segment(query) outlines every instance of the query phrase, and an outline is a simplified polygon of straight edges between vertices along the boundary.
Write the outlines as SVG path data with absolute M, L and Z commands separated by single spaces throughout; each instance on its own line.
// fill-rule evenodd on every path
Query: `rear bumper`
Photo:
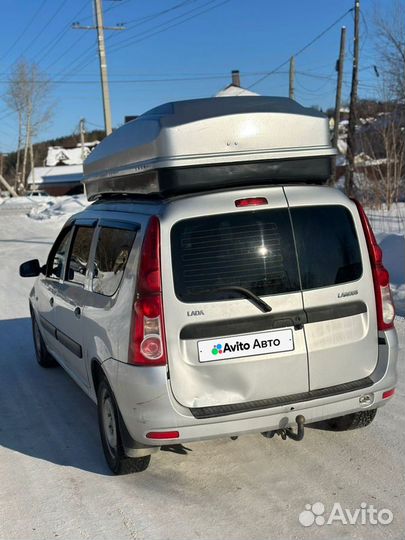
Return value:
M 165 444 L 195 441 L 225 436 L 240 435 L 246 433 L 269 431 L 294 425 L 297 414 L 303 414 L 307 424 L 347 414 L 368 408 L 373 409 L 383 405 L 389 400 L 383 399 L 383 392 L 396 386 L 397 376 L 398 341 L 396 331 L 392 330 L 379 335 L 386 342 L 379 345 L 379 357 L 376 369 L 371 376 L 372 382 L 365 387 L 341 393 L 278 405 L 249 411 L 206 418 L 196 418 L 189 409 L 176 402 L 172 394 L 165 367 L 145 368 L 119 363 L 115 384 L 111 381 L 125 424 L 131 437 L 141 446 L 162 446 L 162 441 L 149 440 L 146 436 L 149 431 L 179 431 L 179 438 L 164 440 Z M 371 403 L 363 406 L 359 399 L 366 394 L 371 396 Z M 116 363 L 113 359 L 106 361 Z

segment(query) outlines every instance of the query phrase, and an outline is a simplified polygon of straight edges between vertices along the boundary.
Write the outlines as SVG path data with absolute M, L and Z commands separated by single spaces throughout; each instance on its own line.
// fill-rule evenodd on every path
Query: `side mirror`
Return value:
M 39 262 L 38 259 L 34 259 L 23 263 L 21 264 L 19 269 L 19 273 L 21 277 L 34 277 L 39 276 L 40 273 L 43 272 L 45 267 L 41 267 Z

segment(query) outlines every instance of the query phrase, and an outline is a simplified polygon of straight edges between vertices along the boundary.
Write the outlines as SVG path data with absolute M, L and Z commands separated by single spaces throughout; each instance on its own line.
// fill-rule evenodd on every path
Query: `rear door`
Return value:
M 171 389 L 177 401 L 187 407 L 194 408 L 236 404 L 234 411 L 245 410 L 240 405 L 251 401 L 258 408 L 266 406 L 264 400 L 309 391 L 307 353 L 302 325 L 303 303 L 300 288 L 294 242 L 286 200 L 281 187 L 265 191 L 261 189 L 258 194 L 269 193 L 267 204 L 255 207 L 236 207 L 234 193 L 224 193 L 199 197 L 196 205 L 173 204 L 162 222 L 163 294 Z M 271 313 L 263 313 L 256 304 L 227 287 L 243 287 L 263 299 L 271 308 Z M 189 217 L 184 216 L 184 209 L 188 209 Z
M 81 219 L 75 221 L 71 244 L 64 274 L 64 281 L 58 285 L 58 293 L 55 299 L 55 322 L 57 329 L 57 337 L 60 349 L 65 361 L 65 366 L 82 386 L 87 387 L 89 383 L 86 361 L 86 352 L 83 347 L 85 330 L 82 319 L 86 304 L 86 298 L 89 293 L 85 290 L 87 273 L 93 237 L 96 223 L 95 219 Z
M 354 204 L 338 191 L 325 188 L 297 187 L 284 188 L 289 202 L 296 243 L 303 293 L 303 301 L 308 321 L 304 326 L 309 358 L 309 382 L 311 391 L 364 379 L 371 374 L 377 364 L 378 342 L 374 290 L 367 248 L 357 210 Z

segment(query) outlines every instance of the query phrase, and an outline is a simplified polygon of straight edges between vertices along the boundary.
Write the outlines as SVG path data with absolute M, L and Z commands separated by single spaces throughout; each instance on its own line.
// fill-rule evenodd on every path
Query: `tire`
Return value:
M 326 421 L 328 428 L 334 431 L 347 431 L 365 427 L 369 425 L 374 419 L 377 413 L 377 409 L 373 409 L 369 410 L 366 410 L 330 419 Z
M 97 401 L 99 428 L 102 445 L 105 457 L 108 465 L 112 472 L 117 475 L 122 475 L 145 471 L 149 465 L 151 456 L 150 455 L 137 458 L 130 458 L 125 455 L 121 439 L 119 428 L 119 413 L 115 398 L 111 389 L 106 379 L 102 379 L 99 384 L 97 390 Z
M 36 319 L 34 313 L 31 313 L 34 344 L 37 362 L 41 367 L 46 368 L 56 367 L 58 365 L 56 361 L 48 351 L 42 336 Z

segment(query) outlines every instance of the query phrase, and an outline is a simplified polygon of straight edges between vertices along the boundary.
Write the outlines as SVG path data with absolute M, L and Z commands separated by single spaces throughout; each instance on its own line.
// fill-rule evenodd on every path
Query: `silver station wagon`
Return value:
M 218 437 L 234 437 L 251 432 L 302 440 L 306 424 L 322 421 L 329 429 L 346 430 L 369 425 L 379 408 L 394 394 L 398 346 L 388 272 L 383 266 L 381 253 L 362 207 L 338 190 L 326 186 L 334 151 L 330 146 L 327 119 L 320 113 L 284 98 L 256 97 L 205 99 L 165 104 L 120 127 L 94 150 L 85 163 L 85 189 L 92 204 L 66 222 L 43 267 L 37 259 L 21 265 L 21 276 L 38 276 L 29 298 L 37 360 L 43 368 L 60 363 L 98 406 L 101 440 L 109 467 L 116 474 L 146 469 L 152 453 L 162 447 L 180 451 L 183 443 Z

